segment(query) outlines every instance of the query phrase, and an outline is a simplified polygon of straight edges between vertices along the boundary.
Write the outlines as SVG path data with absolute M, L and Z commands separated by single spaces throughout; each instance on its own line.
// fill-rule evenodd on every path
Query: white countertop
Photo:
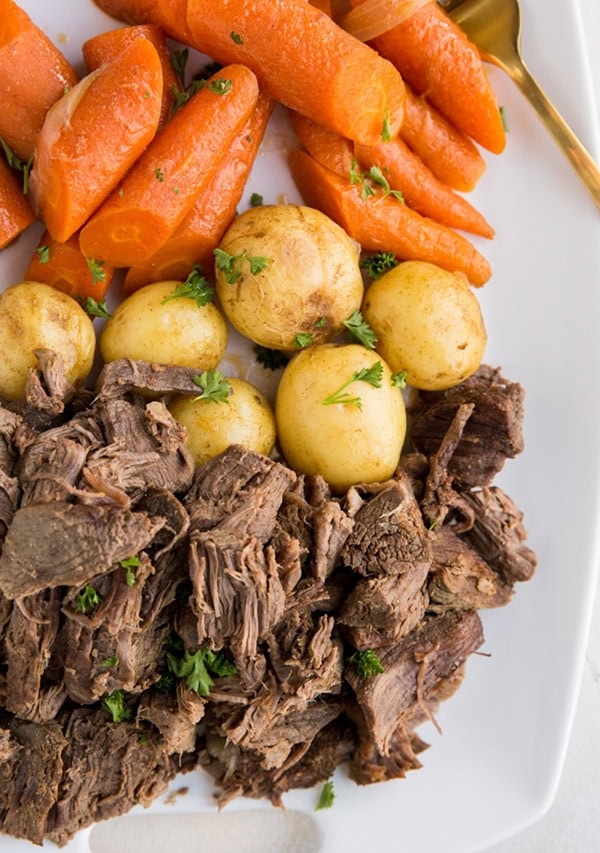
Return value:
M 596 600 L 580 695 L 564 769 L 555 801 L 545 816 L 528 829 L 504 842 L 488 849 L 487 853 L 595 853 L 600 850 L 600 591 Z M 579 0 L 587 42 L 598 115 L 600 114 L 600 0 Z

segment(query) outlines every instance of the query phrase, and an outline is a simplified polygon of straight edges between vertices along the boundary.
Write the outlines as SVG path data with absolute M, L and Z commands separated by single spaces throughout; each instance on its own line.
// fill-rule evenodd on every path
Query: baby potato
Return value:
M 219 300 L 225 314 L 235 328 L 251 340 L 265 347 L 290 351 L 308 343 L 324 342 L 339 333 L 345 320 L 360 307 L 364 288 L 359 265 L 359 247 L 339 226 L 321 212 L 308 207 L 288 204 L 262 206 L 249 209 L 236 218 L 224 236 L 216 255 L 216 278 Z M 310 336 L 302 344 L 297 335 Z
M 335 492 L 341 493 L 354 484 L 381 481 L 390 477 L 397 467 L 406 431 L 406 414 L 401 391 L 392 384 L 392 374 L 387 364 L 375 353 L 359 345 L 324 344 L 307 348 L 293 357 L 284 370 L 277 392 L 275 410 L 278 439 L 283 453 L 289 465 L 300 473 L 321 474 Z M 368 376 L 361 380 L 357 377 L 368 372 Z M 380 381 L 370 384 L 378 375 Z
M 487 336 L 478 300 L 463 273 L 447 271 L 427 262 L 407 261 L 390 270 L 372 283 L 365 296 L 362 313 L 379 339 L 375 349 L 387 362 L 394 372 L 406 371 L 408 384 L 416 388 L 428 390 L 443 390 L 460 383 L 477 370 L 481 363 L 487 342 Z
M 15 400 L 23 396 L 29 371 L 38 365 L 34 350 L 42 348 L 48 348 L 59 354 L 62 359 L 68 379 L 75 385 L 82 384 L 90 373 L 93 362 L 96 340 L 92 321 L 78 303 L 70 296 L 46 284 L 28 281 L 16 284 L 4 291 L 0 297 L 0 395 L 10 400 Z
M 188 434 L 186 443 L 197 465 L 202 464 L 220 453 L 234 443 L 269 456 L 275 444 L 275 421 L 273 411 L 263 394 L 245 380 L 230 377 L 231 392 L 226 403 L 200 397 L 178 396 L 169 405 L 169 409 L 174 418 L 186 428 Z
M 224 355 L 228 339 L 226 322 L 212 301 L 201 307 L 194 299 L 186 297 L 170 298 L 181 281 L 163 281 L 148 285 L 134 292 L 121 303 L 107 322 L 100 338 L 100 349 L 105 362 L 126 358 L 171 365 L 192 367 L 204 370 L 213 370 Z

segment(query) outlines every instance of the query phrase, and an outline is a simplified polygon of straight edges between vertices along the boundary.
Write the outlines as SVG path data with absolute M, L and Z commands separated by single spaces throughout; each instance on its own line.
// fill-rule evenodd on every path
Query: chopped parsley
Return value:
M 156 179 L 160 182 L 164 182 L 164 173 L 160 167 L 155 168 L 155 175 Z
M 167 652 L 167 662 L 169 670 L 176 678 L 184 679 L 188 688 L 202 696 L 208 696 L 214 683 L 212 676 L 219 677 L 236 674 L 237 670 L 234 664 L 226 658 L 222 652 L 215 652 L 210 649 L 199 649 L 195 654 L 186 649 L 182 656 L 178 657 L 171 652 Z
M 125 569 L 125 578 L 127 586 L 131 588 L 136 584 L 136 569 L 140 567 L 141 562 L 138 556 L 132 556 L 119 561 L 119 565 Z
M 102 707 L 112 715 L 112 721 L 118 723 L 127 720 L 131 718 L 131 710 L 125 706 L 124 695 L 123 690 L 119 689 L 107 695 L 101 702 Z
M 295 335 L 294 342 L 295 346 L 299 348 L 304 348 L 310 346 L 313 342 L 313 333 L 304 333 L 300 332 Z
M 4 152 L 9 167 L 17 171 L 22 173 L 22 191 L 24 195 L 28 194 L 30 172 L 33 164 L 33 155 L 26 161 L 21 160 L 12 150 L 3 138 L 0 136 L 0 144 Z
M 219 370 L 205 371 L 194 376 L 192 381 L 203 390 L 203 394 L 193 399 L 205 402 L 229 402 L 228 397 L 232 390 L 231 385 L 224 377 Z
M 349 660 L 356 663 L 357 667 L 357 673 L 360 678 L 365 679 L 383 673 L 384 669 L 376 653 L 372 648 L 364 651 L 356 652 L 350 656 Z
M 80 613 L 85 614 L 98 607 L 102 603 L 102 598 L 93 586 L 89 585 L 86 585 L 82 592 L 75 597 L 74 604 L 75 611 Z
M 182 88 L 185 89 L 186 82 L 185 81 L 187 64 L 189 57 L 189 51 L 187 47 L 179 50 L 174 51 L 171 56 L 171 64 L 178 80 Z
M 261 206 L 265 203 L 263 197 L 260 193 L 253 192 L 250 197 L 250 207 L 256 207 Z
M 406 371 L 400 371 L 393 374 L 391 378 L 392 385 L 399 388 L 404 389 L 407 384 L 407 375 Z
M 319 810 L 331 808 L 334 804 L 335 796 L 334 788 L 332 780 L 328 780 L 323 786 L 320 793 L 319 798 L 315 807 L 315 810 Z
M 206 84 L 206 88 L 215 94 L 220 95 L 224 95 L 231 91 L 233 85 L 231 79 L 218 77 Z
M 214 252 L 217 270 L 224 272 L 227 283 L 232 284 L 236 283 L 242 275 L 242 267 L 244 263 L 249 264 L 251 275 L 257 275 L 269 266 L 271 260 L 262 256 L 251 256 L 247 250 L 244 251 L 237 255 L 232 255 L 221 249 L 217 248 Z
M 509 124 L 507 118 L 505 107 L 501 105 L 499 109 L 503 130 L 508 133 L 510 130 Z
M 40 245 L 35 251 L 38 256 L 38 260 L 40 264 L 45 264 L 49 262 L 50 258 L 50 247 L 46 245 Z
M 360 186 L 360 196 L 362 200 L 366 199 L 377 194 L 377 189 L 384 190 L 380 198 L 391 196 L 400 202 L 404 202 L 402 193 L 398 190 L 392 190 L 390 185 L 381 168 L 375 165 L 371 166 L 368 170 L 363 171 L 359 170 L 357 161 L 353 158 L 349 175 L 350 184 Z
M 255 343 L 253 350 L 256 356 L 256 360 L 266 369 L 274 371 L 283 368 L 288 363 L 288 358 L 284 353 L 279 350 L 268 348 Z
M 83 309 L 88 315 L 93 317 L 108 318 L 112 316 L 107 306 L 106 299 L 102 299 L 101 301 L 96 300 L 92 297 L 87 297 L 82 304 Z
M 390 120 L 390 116 L 388 111 L 382 124 L 382 128 L 381 135 L 382 141 L 386 142 L 390 141 L 392 137 L 391 135 Z
M 102 663 L 102 665 L 108 668 L 118 667 L 120 662 L 119 658 L 116 656 L 112 656 L 105 659 Z
M 378 279 L 387 271 L 397 266 L 399 262 L 393 252 L 388 252 L 378 251 L 363 258 L 360 262 L 360 267 L 368 272 L 369 276 L 373 279 Z
M 196 264 L 183 283 L 177 285 L 173 291 L 162 300 L 162 305 L 173 299 L 182 298 L 187 298 L 192 299 L 197 303 L 199 307 L 203 307 L 211 301 L 214 294 L 214 289 L 210 284 L 204 275 L 200 266 Z
M 360 397 L 352 395 L 346 391 L 346 388 L 356 381 L 362 381 L 376 388 L 380 388 L 383 376 L 383 365 L 381 361 L 377 361 L 372 366 L 354 372 L 346 382 L 330 395 L 321 401 L 323 405 L 333 405 L 340 404 L 351 405 L 362 411 L 362 402 Z
M 95 285 L 99 283 L 104 283 L 106 279 L 106 273 L 104 269 L 105 262 L 101 260 L 99 261 L 90 258 L 86 258 L 86 262 L 92 277 L 92 284 Z
M 238 45 L 242 45 L 244 42 L 243 37 L 238 33 L 232 30 L 230 33 L 230 37 L 234 43 Z
M 344 320 L 344 325 L 350 336 L 370 350 L 374 349 L 378 339 L 373 330 L 365 320 L 362 314 L 359 310 L 355 310 L 345 322 Z

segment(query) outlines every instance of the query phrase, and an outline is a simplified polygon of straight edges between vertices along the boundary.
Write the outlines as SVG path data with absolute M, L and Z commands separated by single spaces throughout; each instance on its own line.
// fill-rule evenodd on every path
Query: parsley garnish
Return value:
M 136 579 L 136 574 L 135 570 L 141 565 L 140 559 L 136 556 L 132 556 L 119 561 L 119 565 L 125 569 L 125 578 L 127 586 L 131 588 L 135 585 Z
M 214 683 L 212 675 L 219 677 L 236 674 L 237 670 L 234 664 L 226 658 L 222 652 L 215 652 L 210 649 L 201 649 L 194 653 L 185 650 L 183 656 L 178 658 L 172 653 L 167 653 L 167 661 L 170 672 L 178 678 L 185 679 L 188 688 L 202 696 L 208 696 Z
M 499 109 L 503 130 L 508 133 L 510 129 L 508 122 L 505 107 L 501 105 Z
M 162 300 L 162 305 L 173 299 L 182 298 L 188 298 L 192 299 L 197 303 L 199 307 L 203 307 L 211 301 L 214 293 L 214 289 L 210 284 L 204 275 L 200 266 L 196 265 L 182 284 L 178 284 L 173 291 Z
M 243 45 L 244 41 L 241 35 L 238 33 L 232 30 L 230 34 L 230 36 L 233 42 L 238 45 Z
M 335 799 L 335 794 L 332 780 L 328 780 L 322 787 L 318 801 L 315 807 L 315 810 L 319 810 L 331 808 Z
M 33 154 L 28 161 L 23 161 L 14 153 L 10 147 L 2 137 L 0 137 L 0 144 L 4 151 L 8 165 L 11 168 L 22 173 L 22 191 L 24 195 L 28 195 L 28 187 L 30 171 L 33 164 Z
M 75 597 L 74 604 L 75 611 L 85 614 L 99 606 L 103 599 L 92 585 L 86 585 L 82 592 Z
M 350 656 L 349 661 L 357 663 L 357 673 L 360 678 L 365 679 L 383 673 L 384 669 L 376 653 L 372 648 L 364 651 L 356 652 Z
M 250 207 L 256 207 L 261 206 L 265 203 L 263 197 L 260 193 L 253 192 L 250 197 Z
M 349 379 L 333 393 L 320 402 L 324 405 L 346 404 L 354 406 L 362 411 L 362 402 L 360 397 L 349 394 L 345 389 L 355 381 L 362 381 L 376 388 L 381 387 L 383 372 L 383 362 L 377 361 L 370 367 L 355 371 Z
M 160 167 L 155 168 L 155 176 L 159 182 L 164 182 L 164 173 Z
M 231 384 L 224 377 L 218 369 L 211 371 L 205 371 L 193 377 L 193 382 L 203 389 L 203 394 L 193 399 L 205 402 L 224 402 L 229 403 L 228 398 L 231 391 Z
M 50 247 L 46 245 L 40 245 L 35 251 L 38 255 L 39 263 L 44 264 L 48 263 L 50 259 Z
M 391 378 L 391 382 L 393 386 L 397 387 L 402 389 L 406 387 L 407 381 L 407 371 L 400 371 L 393 374 Z
M 323 317 L 325 316 L 319 318 L 315 321 L 313 325 L 317 328 L 322 328 L 327 326 L 328 322 L 327 317 Z
M 106 303 L 106 299 L 99 301 L 96 300 L 92 297 L 87 297 L 82 304 L 84 311 L 90 316 L 95 317 L 108 318 L 112 316 L 111 312 L 109 311 Z
M 112 656 L 105 659 L 102 663 L 102 665 L 109 668 L 118 667 L 120 662 L 119 658 L 116 656 Z
M 113 722 L 118 723 L 127 720 L 131 718 L 131 710 L 124 705 L 124 695 L 122 690 L 119 689 L 114 691 L 103 699 L 101 703 L 102 707 L 111 713 Z
M 371 166 L 369 170 L 364 171 L 360 171 L 357 162 L 354 158 L 351 163 L 349 178 L 352 185 L 359 185 L 361 189 L 360 196 L 362 200 L 366 200 L 367 198 L 376 194 L 378 188 L 382 189 L 383 193 L 379 198 L 384 198 L 390 195 L 399 201 L 403 203 L 404 201 L 402 193 L 397 190 L 392 190 L 388 181 L 380 167 L 375 165 Z
M 219 271 L 224 272 L 227 283 L 232 284 L 236 283 L 242 275 L 241 267 L 245 261 L 250 265 L 250 274 L 256 275 L 268 267 L 271 262 L 268 258 L 260 256 L 250 256 L 247 249 L 238 255 L 232 255 L 221 249 L 217 248 L 214 251 L 216 262 L 216 267 Z
M 231 79 L 225 79 L 218 77 L 209 83 L 205 85 L 209 90 L 218 95 L 223 95 L 229 92 L 232 88 L 232 83 Z
M 345 322 L 344 320 L 344 325 L 351 336 L 362 344 L 368 349 L 374 349 L 378 339 L 369 325 L 364 319 L 363 315 L 359 310 L 355 310 Z
M 288 358 L 284 353 L 279 350 L 268 348 L 255 343 L 253 350 L 256 356 L 256 360 L 265 368 L 274 371 L 282 368 L 288 363 Z
M 389 112 L 387 112 L 382 125 L 382 130 L 381 135 L 382 141 L 386 142 L 391 140 L 391 136 L 390 119 Z
M 393 252 L 387 252 L 379 251 L 363 258 L 360 262 L 360 267 L 368 272 L 369 276 L 373 279 L 378 279 L 388 270 L 393 268 L 398 265 L 398 261 Z
M 303 332 L 295 334 L 294 343 L 298 348 L 304 348 L 311 345 L 313 341 L 313 337 L 312 333 L 301 333 Z
M 184 49 L 174 51 L 171 57 L 171 63 L 174 71 L 183 89 L 185 89 L 185 76 L 186 68 L 189 57 L 189 52 L 188 48 L 182 48 Z
M 104 268 L 105 261 L 97 261 L 86 257 L 86 262 L 92 276 L 92 284 L 95 285 L 99 283 L 103 283 L 105 281 L 106 275 Z

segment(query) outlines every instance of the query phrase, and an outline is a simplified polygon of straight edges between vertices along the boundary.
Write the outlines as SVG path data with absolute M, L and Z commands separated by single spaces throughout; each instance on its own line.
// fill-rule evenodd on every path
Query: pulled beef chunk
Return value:
M 127 359 L 119 359 L 104 365 L 99 375 L 96 385 L 96 396 L 100 402 L 127 397 L 131 392 L 140 393 L 148 392 L 155 396 L 174 394 L 193 394 L 200 397 L 202 389 L 193 379 L 199 373 L 198 369 L 138 361 Z
M 353 522 L 336 500 L 328 500 L 315 509 L 313 520 L 314 529 L 313 536 L 314 543 L 312 551 L 311 570 L 312 576 L 323 581 L 327 580 L 334 570 L 344 546 L 353 529 Z
M 344 714 L 341 714 L 316 734 L 309 748 L 299 761 L 291 766 L 283 773 L 278 773 L 275 784 L 277 789 L 282 793 L 295 788 L 308 788 L 325 781 L 331 777 L 335 769 L 352 755 L 357 745 L 357 737 L 355 728 Z
M 199 468 L 184 504 L 190 514 L 192 531 L 206 531 L 218 527 L 237 531 L 265 542 L 273 535 L 277 516 L 285 492 L 295 481 L 296 475 L 283 465 L 239 446 L 233 445 L 221 454 Z
M 526 533 L 523 523 L 523 514 L 516 506 L 510 497 L 499 487 L 495 486 L 465 493 L 464 497 L 473 511 L 474 520 L 471 528 L 463 536 L 506 584 L 528 580 L 533 576 L 537 562 L 535 553 L 525 545 Z
M 165 551 L 171 548 L 184 538 L 189 526 L 189 516 L 183 505 L 170 490 L 160 488 L 150 487 L 135 504 L 135 511 L 145 513 L 149 516 L 162 519 L 164 523 L 162 529 L 157 532 L 153 544 L 164 546 L 162 550 Z
M 184 685 L 179 683 L 176 696 L 154 690 L 143 696 L 138 706 L 137 713 L 137 720 L 151 723 L 160 733 L 163 739 L 165 750 L 171 754 L 179 754 L 192 751 L 196 748 L 197 734 L 197 725 L 204 715 L 205 700 L 188 690 Z
M 431 548 L 421 514 L 408 479 L 401 476 L 397 481 L 391 482 L 364 504 L 354 517 L 354 527 L 341 552 L 341 560 L 346 565 L 362 575 L 399 575 L 418 563 L 428 568 L 431 561 Z
M 354 647 L 359 650 L 391 646 L 419 625 L 424 615 L 427 602 L 427 596 L 423 588 L 428 574 L 428 566 L 424 563 L 417 563 L 401 575 L 392 575 L 361 580 L 345 600 L 339 613 L 338 621 L 345 629 L 345 633 Z
M 15 462 L 18 457 L 18 454 L 14 445 L 15 435 L 18 429 L 22 424 L 22 417 L 18 414 L 0 405 L 0 469 L 7 475 L 12 476 Z
M 370 734 L 379 753 L 384 756 L 389 754 L 395 733 L 401 724 L 410 728 L 419 710 L 427 709 L 427 696 L 443 678 L 448 678 L 483 641 L 483 633 L 480 619 L 476 611 L 450 611 L 445 614 L 428 618 L 422 627 L 406 636 L 396 645 L 381 651 L 379 658 L 384 671 L 376 676 L 364 679 L 359 676 L 355 666 L 347 666 L 345 675 L 356 694 L 357 701 L 363 712 Z
M 422 766 L 417 756 L 428 747 L 417 734 L 401 722 L 390 736 L 387 752 L 383 754 L 378 750 L 364 716 L 359 706 L 350 709 L 350 716 L 356 727 L 358 745 L 350 758 L 349 777 L 359 785 L 366 785 L 405 777 L 408 771 L 418 769 Z
M 115 564 L 147 547 L 164 524 L 164 520 L 112 506 L 91 506 L 54 501 L 22 507 L 16 512 L 6 537 L 0 561 L 0 588 L 7 597 L 16 598 L 32 594 L 45 588 L 63 585 L 80 586 L 98 574 L 110 570 Z
M 476 551 L 448 527 L 443 527 L 433 533 L 433 560 L 431 573 L 427 588 L 430 600 L 428 610 L 439 613 L 452 609 L 475 609 L 504 606 L 512 599 L 512 586 L 504 581 L 502 577 L 495 573 Z
M 502 468 L 507 458 L 512 458 L 522 451 L 524 444 L 522 431 L 524 390 L 519 384 L 509 382 L 502 377 L 499 370 L 484 365 L 465 382 L 445 391 L 435 392 L 420 392 L 418 403 L 413 414 L 410 433 L 413 447 L 428 456 L 435 454 L 459 405 L 466 404 L 475 406 L 461 439 L 449 463 L 449 472 L 461 486 L 473 487 L 487 485 Z
M 17 479 L 8 475 L 0 468 L 0 553 L 9 527 L 19 504 L 20 498 L 20 491 L 19 484 Z

